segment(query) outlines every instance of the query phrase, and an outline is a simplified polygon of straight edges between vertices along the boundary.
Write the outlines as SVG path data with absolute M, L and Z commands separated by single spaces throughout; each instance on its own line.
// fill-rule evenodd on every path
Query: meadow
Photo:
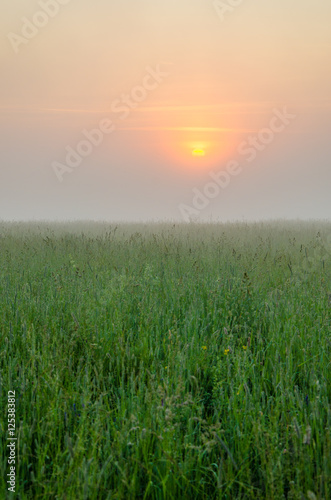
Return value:
M 153 499 L 157 500 L 268 499 L 327 500 L 331 498 L 331 417 L 330 396 L 331 324 L 331 222 L 278 222 L 265 223 L 193 224 L 17 223 L 0 223 L 0 379 L 1 414 L 0 498 L 37 499 Z M 7 490 L 7 393 L 15 390 L 16 404 L 17 468 L 15 494 Z

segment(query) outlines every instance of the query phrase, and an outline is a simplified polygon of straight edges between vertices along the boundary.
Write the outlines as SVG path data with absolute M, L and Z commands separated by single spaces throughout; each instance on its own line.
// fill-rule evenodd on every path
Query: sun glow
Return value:
M 192 151 L 192 155 L 197 157 L 201 157 L 205 156 L 205 152 L 204 149 L 200 148 L 196 148 Z
M 197 131 L 177 130 L 166 130 L 162 133 L 158 130 L 158 139 L 153 142 L 157 143 L 162 150 L 164 156 L 168 159 L 167 168 L 176 170 L 180 169 L 191 173 L 207 171 L 222 165 L 235 154 L 234 146 L 235 146 L 233 139 L 230 134 L 224 133 L 219 133 L 202 130 Z

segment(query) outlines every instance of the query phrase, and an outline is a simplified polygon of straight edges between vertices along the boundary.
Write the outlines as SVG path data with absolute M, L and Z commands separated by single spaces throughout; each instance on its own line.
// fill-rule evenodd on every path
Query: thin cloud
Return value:
M 144 131 L 172 131 L 195 132 L 244 132 L 246 133 L 255 132 L 255 129 L 242 129 L 236 128 L 214 127 L 189 127 L 185 126 L 169 127 L 165 126 L 157 127 L 142 127 L 136 126 L 138 127 L 121 127 L 117 129 L 120 130 Z

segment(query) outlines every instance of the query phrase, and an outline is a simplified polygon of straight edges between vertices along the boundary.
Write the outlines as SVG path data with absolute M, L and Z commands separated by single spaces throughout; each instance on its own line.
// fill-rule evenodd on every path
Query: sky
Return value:
M 116 0 L 1 0 L 0 12 L 0 220 L 79 220 L 132 221 L 166 220 L 177 221 L 212 221 L 281 219 L 331 219 L 331 156 L 330 143 L 331 121 L 331 2 L 327 0 Z

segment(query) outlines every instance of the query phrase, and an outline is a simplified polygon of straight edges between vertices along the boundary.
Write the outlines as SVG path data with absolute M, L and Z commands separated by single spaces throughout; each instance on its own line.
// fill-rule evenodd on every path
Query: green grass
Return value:
M 0 224 L 0 322 L 1 472 L 0 497 L 26 499 L 275 499 L 331 499 L 330 378 L 331 342 L 330 306 L 331 302 L 331 224 L 327 222 L 264 224 L 119 225 L 93 224 Z M 17 479 L 15 495 L 7 491 L 7 390 L 16 390 Z

